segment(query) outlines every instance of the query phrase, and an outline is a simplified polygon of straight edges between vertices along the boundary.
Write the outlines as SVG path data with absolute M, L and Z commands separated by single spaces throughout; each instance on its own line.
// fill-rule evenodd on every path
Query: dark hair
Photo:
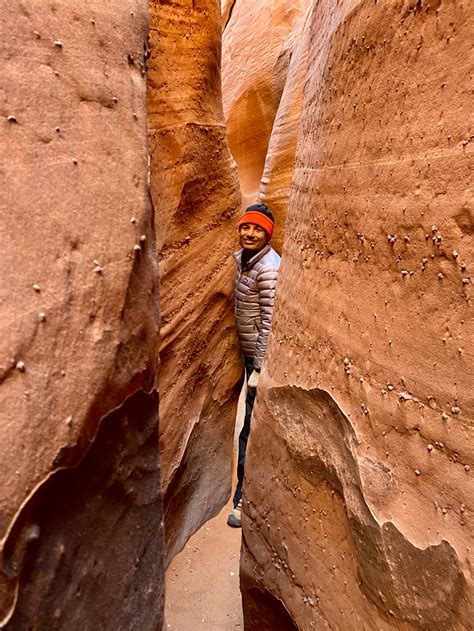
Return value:
M 263 214 L 267 217 L 273 222 L 271 223 L 275 223 L 275 220 L 272 212 L 271 211 L 265 204 L 261 203 L 257 203 L 252 205 L 247 208 L 245 212 L 251 212 L 249 211 L 259 212 Z

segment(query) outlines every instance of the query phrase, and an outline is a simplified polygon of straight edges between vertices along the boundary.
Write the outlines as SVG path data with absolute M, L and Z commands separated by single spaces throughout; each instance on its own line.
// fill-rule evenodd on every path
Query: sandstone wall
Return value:
M 148 24 L 148 4 L 140 0 L 77 3 L 71 0 L 22 2 L 15 0 L 2 6 L 2 67 L 1 126 L 3 157 L 0 183 L 3 205 L 0 220 L 1 253 L 0 417 L 2 477 L 0 485 L 0 627 L 11 629 L 159 629 L 163 607 L 161 505 L 157 448 L 157 396 L 154 387 L 157 363 L 158 305 L 156 256 L 152 208 L 149 201 L 144 54 Z
M 236 170 L 227 145 L 220 85 L 221 19 L 218 0 L 199 0 L 193 3 L 169 3 L 151 2 L 151 55 L 148 76 L 148 93 L 151 163 L 151 189 L 154 202 L 161 210 L 157 233 L 160 261 L 162 320 L 160 356 L 160 445 L 168 561 L 174 556 L 202 523 L 216 514 L 228 499 L 231 485 L 232 439 L 241 365 L 234 327 L 232 285 L 234 270 L 231 254 L 238 246 L 236 226 L 240 200 Z
M 474 223 L 469 186 L 471 148 L 468 121 L 469 40 L 474 20 L 465 2 L 375 2 L 346 0 L 342 2 L 316 2 L 307 26 L 306 64 L 297 149 L 272 335 L 262 375 L 248 451 L 241 575 L 247 629 L 470 629 L 474 618 L 472 569 L 473 451 L 473 357 L 472 280 Z
M 240 0 L 230 5 L 223 1 L 224 26 L 223 37 L 223 57 L 222 76 L 224 109 L 231 152 L 238 166 L 243 205 L 246 206 L 256 201 L 275 118 L 285 84 L 289 63 L 301 32 L 301 24 L 310 0 L 290 0 L 260 1 Z M 283 215 L 278 217 L 275 243 L 281 244 Z
M 258 193 L 258 201 L 267 204 L 274 214 L 276 221 L 272 244 L 281 253 L 284 235 L 286 216 L 293 173 L 297 139 L 300 121 L 302 96 L 305 80 L 308 70 L 308 55 L 311 44 L 308 40 L 311 30 L 307 27 L 311 18 L 312 4 L 309 2 L 294 25 L 287 45 L 291 47 L 286 80 L 275 117 L 265 156 L 265 162 Z

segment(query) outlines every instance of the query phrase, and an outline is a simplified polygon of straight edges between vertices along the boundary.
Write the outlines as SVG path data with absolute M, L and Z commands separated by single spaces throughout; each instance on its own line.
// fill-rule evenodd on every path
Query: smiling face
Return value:
M 256 224 L 248 223 L 242 223 L 239 229 L 240 241 L 240 246 L 246 250 L 257 251 L 263 248 L 267 242 L 267 236 L 265 230 Z

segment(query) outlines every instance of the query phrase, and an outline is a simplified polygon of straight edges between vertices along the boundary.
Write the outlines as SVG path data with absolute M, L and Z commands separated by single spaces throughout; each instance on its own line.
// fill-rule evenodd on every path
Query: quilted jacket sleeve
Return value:
M 254 358 L 254 368 L 261 369 L 262 364 L 265 354 L 270 331 L 273 312 L 276 286 L 278 275 L 278 268 L 269 267 L 262 270 L 257 277 L 257 281 L 259 296 L 259 301 L 261 321 L 261 326 L 256 344 Z

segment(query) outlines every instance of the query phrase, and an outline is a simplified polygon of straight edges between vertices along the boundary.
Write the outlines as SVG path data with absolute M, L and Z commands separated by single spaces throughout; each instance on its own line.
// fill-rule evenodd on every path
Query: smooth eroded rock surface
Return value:
M 277 0 L 273 2 L 241 0 L 234 3 L 231 9 L 224 1 L 223 10 L 225 19 L 223 35 L 223 60 L 222 73 L 224 109 L 227 125 L 229 145 L 233 156 L 237 163 L 244 207 L 254 202 L 257 198 L 275 118 L 280 103 L 293 50 L 301 33 L 301 21 L 308 5 L 308 0 Z M 276 242 L 281 243 L 283 215 L 277 217 Z
M 240 207 L 240 198 L 236 170 L 227 145 L 220 85 L 221 15 L 218 0 L 200 0 L 193 3 L 171 3 L 151 2 L 151 55 L 148 76 L 148 97 L 151 161 L 151 186 L 154 203 L 161 211 L 157 232 L 160 260 L 162 319 L 160 357 L 160 447 L 168 562 L 181 549 L 188 539 L 205 521 L 218 513 L 229 497 L 231 481 L 232 439 L 241 366 L 233 319 L 232 282 L 234 267 L 231 255 L 238 246 L 236 226 Z
M 272 240 L 272 246 L 281 252 L 283 243 L 286 217 L 293 174 L 295 155 L 301 112 L 301 104 L 306 75 L 308 71 L 308 55 L 310 47 L 310 30 L 307 26 L 311 18 L 312 4 L 307 2 L 298 19 L 294 24 L 286 45 L 291 51 L 288 63 L 287 76 L 275 116 L 266 154 L 264 167 L 258 192 L 258 201 L 266 204 L 271 208 L 276 220 L 275 231 Z
M 316 3 L 307 23 L 304 82 L 298 139 L 273 327 L 254 416 L 247 461 L 241 578 L 247 629 L 274 628 L 272 615 L 287 629 L 471 629 L 473 617 L 472 543 L 473 539 L 473 354 L 472 283 L 474 223 L 469 178 L 472 151 L 467 121 L 469 38 L 473 23 L 466 3 L 456 2 L 364 2 Z
M 1 184 L 3 206 L 0 219 L 1 253 L 0 415 L 2 478 L 0 486 L 0 538 L 2 545 L 0 581 L 0 624 L 9 629 L 119 629 L 156 629 L 161 625 L 163 604 L 162 519 L 157 449 L 158 429 L 155 382 L 158 338 L 158 277 L 152 207 L 149 199 L 144 55 L 148 26 L 148 4 L 140 0 L 78 3 L 37 1 L 33 3 L 15 1 L 2 8 L 2 91 L 0 111 L 3 157 Z

